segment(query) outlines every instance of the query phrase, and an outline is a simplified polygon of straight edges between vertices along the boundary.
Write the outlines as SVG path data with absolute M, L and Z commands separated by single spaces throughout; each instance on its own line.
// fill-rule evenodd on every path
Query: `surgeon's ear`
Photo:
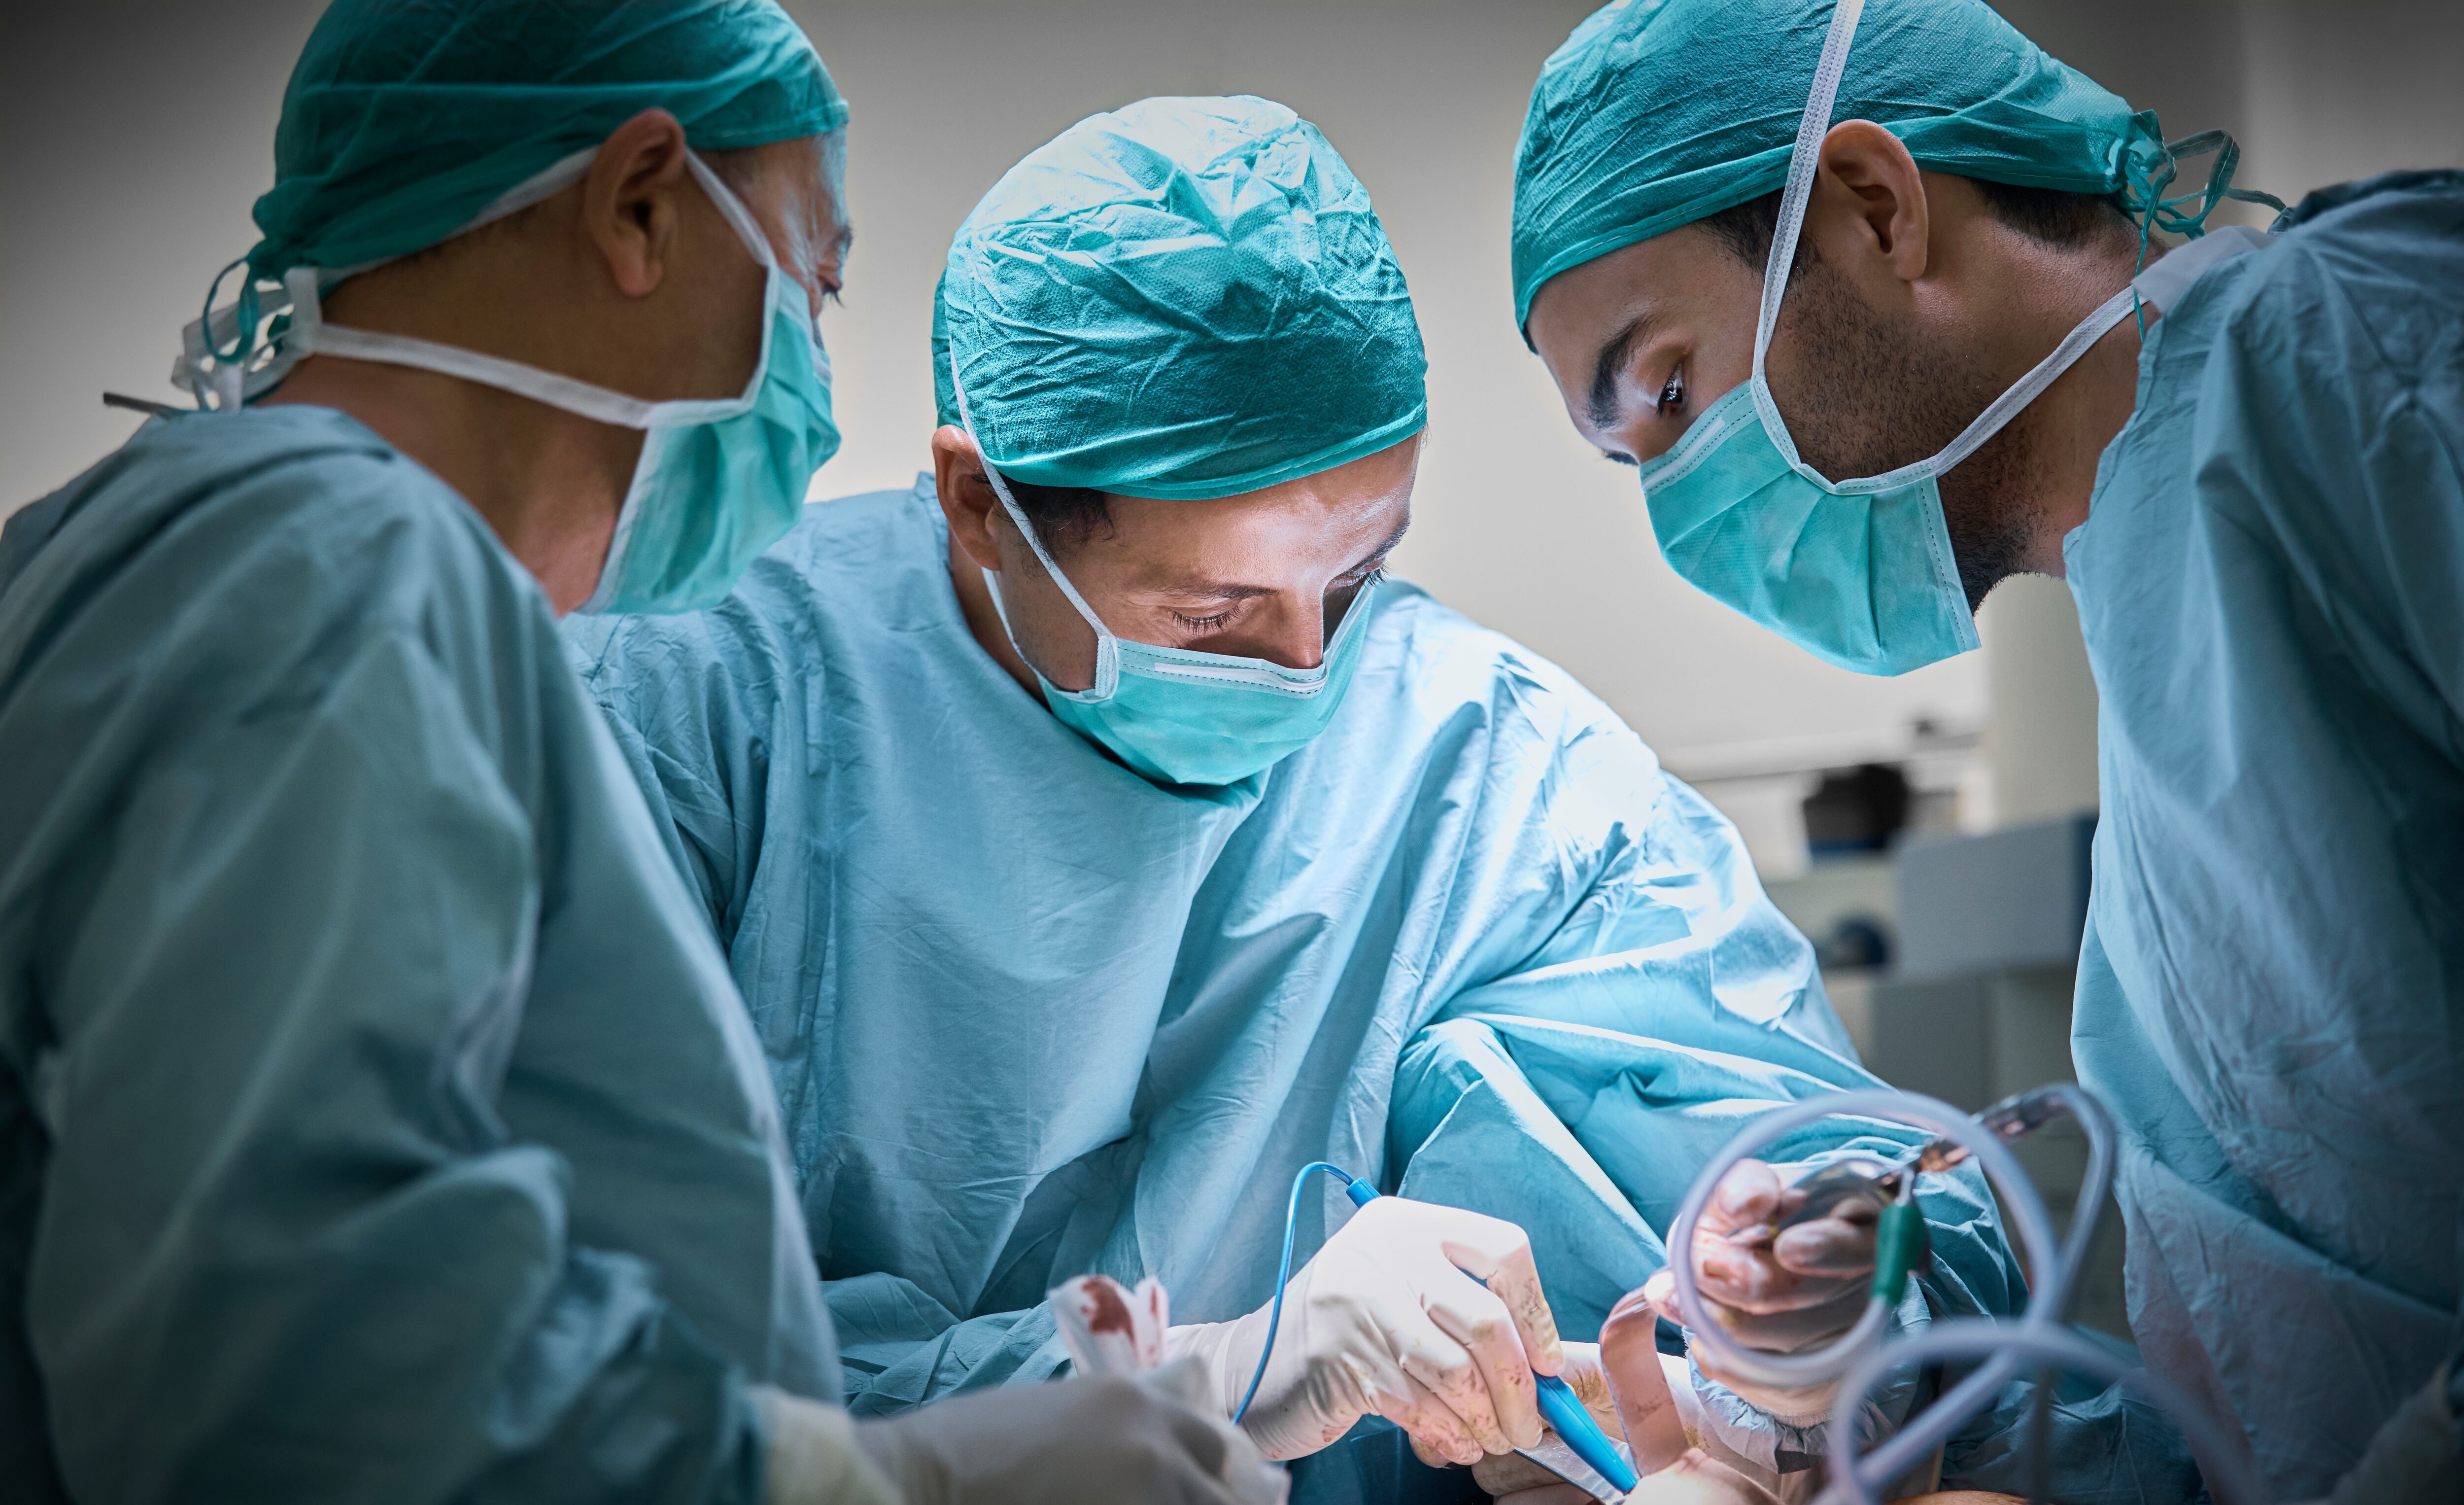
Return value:
M 632 117 L 608 136 L 598 150 L 583 184 L 583 231 L 608 269 L 613 283 L 626 297 L 645 298 L 657 289 L 677 244 L 681 211 L 679 196 L 689 172 L 686 134 L 675 116 L 655 107 Z
M 935 431 L 932 441 L 935 487 L 953 539 L 979 567 L 998 571 L 1003 567 L 994 538 L 991 520 L 998 503 L 974 443 L 962 428 L 947 424 Z
M 1886 128 L 1868 121 L 1847 121 L 1832 128 L 1822 143 L 1808 228 L 1818 222 L 1825 232 L 1819 249 L 1829 260 L 1848 256 L 1852 277 L 1857 265 L 1880 260 L 1881 268 L 1903 282 L 1914 282 L 1928 270 L 1929 208 L 1922 175 L 1905 145 Z

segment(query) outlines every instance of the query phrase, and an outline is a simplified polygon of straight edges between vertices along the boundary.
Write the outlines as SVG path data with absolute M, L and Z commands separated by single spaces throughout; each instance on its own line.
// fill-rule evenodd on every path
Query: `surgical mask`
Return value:
M 1059 689 L 1036 671 L 1044 698 L 1054 717 L 1151 781 L 1168 785 L 1225 786 L 1255 776 L 1313 740 L 1329 724 L 1359 663 L 1375 584 L 1364 585 L 1352 601 L 1314 669 L 1293 669 L 1259 658 L 1163 648 L 1121 639 L 1111 632 L 1060 569 L 996 467 L 986 459 L 984 474 L 1041 564 L 1098 639 L 1094 684 L 1085 692 Z M 1027 658 L 1009 624 L 998 579 L 989 569 L 984 576 L 1012 644 Z M 974 442 L 975 429 L 954 357 L 951 371 L 961 420 Z
M 508 390 L 600 422 L 644 431 L 644 440 L 596 588 L 579 609 L 591 613 L 676 612 L 710 607 L 725 599 L 745 568 L 798 520 L 812 477 L 841 444 L 832 410 L 829 364 L 804 292 L 786 275 L 751 213 L 696 155 L 687 154 L 692 173 L 766 274 L 761 350 L 746 390 L 734 398 L 647 401 L 504 359 L 432 342 L 325 323 L 319 292 L 344 276 L 295 267 L 283 278 L 292 302 L 276 358 L 242 375 L 247 362 L 214 358 L 214 344 L 250 322 L 230 306 L 190 326 L 179 378 L 204 397 L 211 390 L 226 409 L 276 384 L 297 359 L 315 353 L 418 367 Z M 585 150 L 566 159 L 494 202 L 466 231 L 540 201 L 583 176 L 594 153 Z
M 1835 665 L 1865 674 L 1895 675 L 1976 648 L 1980 639 L 1952 556 L 1937 479 L 1989 439 L 2134 308 L 2126 286 L 2086 317 L 2047 357 L 1998 398 L 1941 453 L 1880 476 L 1837 481 L 1825 478 L 1801 459 L 1767 384 L 1767 357 L 1861 0 L 1841 0 L 1835 10 L 1793 153 L 1762 292 L 1750 380 L 1710 405 L 1673 449 L 1639 469 L 1656 537 L 1671 567 L 1700 589 Z

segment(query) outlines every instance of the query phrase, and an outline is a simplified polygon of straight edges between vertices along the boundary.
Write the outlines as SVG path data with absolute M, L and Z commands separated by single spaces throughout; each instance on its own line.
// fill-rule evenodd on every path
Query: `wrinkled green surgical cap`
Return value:
M 1629 0 L 1597 11 L 1547 60 L 1531 97 L 1516 160 L 1511 253 L 1517 326 L 1527 321 L 1533 294 L 1553 275 L 1780 188 L 1834 8 L 1829 0 Z M 2153 114 L 2134 114 L 2123 100 L 2037 49 L 1980 0 L 1867 0 L 1846 60 L 1833 121 L 1866 119 L 1894 132 L 1923 167 L 2022 186 L 2141 197 L 2165 161 Z
M 1243 98 L 1152 99 L 1080 122 L 1005 173 L 957 232 L 936 299 L 933 344 L 940 421 L 959 422 L 948 363 L 954 349 L 986 459 L 1024 482 L 1174 499 L 1224 498 L 1322 471 L 1388 447 L 1423 427 L 1425 357 L 1404 278 L 1365 190 L 1319 131 L 1278 103 Z
M 848 111 L 811 43 L 774 0 L 335 0 L 314 30 L 287 85 L 275 144 L 276 185 L 253 208 L 263 238 L 248 256 L 253 274 L 270 278 L 297 264 L 341 270 L 425 249 L 451 236 L 500 195 L 572 153 L 597 145 L 624 122 L 652 106 L 675 114 L 694 149 L 722 151 L 825 133 L 844 124 Z

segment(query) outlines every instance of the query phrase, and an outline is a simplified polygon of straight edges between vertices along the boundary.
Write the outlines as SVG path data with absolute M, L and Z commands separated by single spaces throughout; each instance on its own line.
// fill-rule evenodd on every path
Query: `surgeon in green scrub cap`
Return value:
M 181 367 L 203 410 L 172 409 L 0 534 L 0 1500 L 16 1505 L 177 1500 L 936 1502 L 1257 1498 L 1272 1478 L 1223 1422 L 1124 1382 L 1083 1382 L 852 1422 L 775 1103 L 743 1003 L 555 633 L 567 609 L 675 610 L 716 598 L 790 520 L 837 439 L 815 317 L 843 274 L 842 100 L 809 41 L 771 0 L 340 0 L 320 20 L 292 78 L 240 294 L 189 330 Z
M 954 483 L 979 475 L 999 511 L 957 505 L 951 523 L 983 566 L 981 577 L 1013 650 L 1054 716 L 1138 772 L 1165 784 L 1227 786 L 1258 774 L 1314 738 L 1337 711 L 1357 661 L 1376 564 L 1401 535 L 1426 408 L 1423 347 L 1403 276 L 1362 186 L 1316 128 L 1271 100 L 1149 100 L 1084 121 L 1004 174 L 956 235 L 936 300 L 933 362 L 943 430 L 935 446 Z M 1166 613 L 1150 588 L 1146 623 L 1092 609 L 1082 587 L 1109 595 L 1131 551 L 1083 551 L 1084 520 L 1111 496 L 1184 537 L 1170 546 L 1188 555 L 1282 532 L 1333 577 L 1324 603 L 1253 595 L 1237 604 L 1193 597 Z M 1075 583 L 1054 557 L 1057 544 L 1079 556 Z M 1078 621 L 1047 620 L 1064 600 Z
M 1654 530 L 1672 567 L 1705 591 L 1834 665 L 1893 675 L 1975 647 L 1973 608 L 2018 571 L 2068 580 L 2100 694 L 2101 817 L 2073 1029 L 2079 1075 L 2118 1116 L 2132 1327 L 2151 1366 L 2233 1419 L 2277 1499 L 2449 1500 L 2464 1495 L 2464 173 L 2407 171 L 2315 190 L 2263 231 L 2215 212 L 2233 199 L 2281 204 L 2234 185 L 2235 146 L 2219 131 L 2168 141 L 2156 122 L 2040 51 L 1976 0 L 1637 0 L 1597 11 L 1548 61 L 1532 93 L 1513 185 L 1513 313 L 1587 443 L 1638 470 Z

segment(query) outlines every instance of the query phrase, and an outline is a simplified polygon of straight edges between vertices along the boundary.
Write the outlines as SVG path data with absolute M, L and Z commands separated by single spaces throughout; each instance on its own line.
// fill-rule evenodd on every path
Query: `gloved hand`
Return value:
M 1512 1451 L 1491 1451 L 1473 1464 L 1474 1482 L 1505 1505 L 1581 1505 L 1593 1497 L 1540 1465 Z M 1568 1383 L 1610 1438 L 1619 1438 L 1619 1423 L 1598 1345 L 1566 1340 L 1560 1344 L 1565 1361 L 1558 1377 Z M 1451 1460 L 1431 1453 L 1414 1437 L 1413 1446 L 1424 1463 L 1442 1468 Z
M 1152 1386 L 1124 1378 L 1099 1378 L 987 1389 L 929 1404 L 889 1418 L 853 1422 L 853 1448 L 905 1505 L 1076 1505 L 1089 1500 L 1157 1501 L 1182 1505 L 1244 1505 L 1256 1495 L 1238 1494 L 1226 1480 L 1265 1468 L 1237 1430 Z M 875 1498 L 832 1472 L 799 1468 L 793 1441 L 812 1418 L 804 1411 L 844 1412 L 781 1396 L 764 1405 L 771 1467 L 766 1472 L 765 1505 L 834 1505 Z
M 1760 1484 L 1689 1444 L 1654 1334 L 1655 1314 L 1639 1290 L 1622 1298 L 1604 1323 L 1599 1345 L 1565 1343 L 1567 1361 L 1561 1375 L 1607 1433 L 1627 1441 L 1640 1483 L 1627 1497 L 1637 1505 L 1774 1505 L 1773 1496 Z M 1489 1455 L 1474 1468 L 1474 1480 L 1505 1505 L 1584 1505 L 1592 1497 L 1519 1454 Z
M 1523 1230 L 1497 1218 L 1396 1197 L 1380 1197 L 1356 1211 L 1287 1287 L 1281 1331 L 1243 1428 L 1269 1458 L 1290 1458 L 1315 1451 L 1341 1437 L 1363 1413 L 1383 1416 L 1404 1429 L 1424 1455 L 1470 1465 L 1488 1451 L 1531 1445 L 1542 1435 L 1532 1375 L 1556 1373 L 1564 1359 Z M 1271 1304 L 1235 1321 L 1172 1328 L 1166 1354 L 1195 1356 L 1204 1365 L 1226 1416 L 1240 1405 L 1266 1340 Z
M 1748 1159 L 1725 1174 L 1698 1221 L 1690 1255 L 1701 1294 L 1725 1331 L 1745 1346 L 1783 1353 L 1819 1347 L 1853 1327 L 1865 1308 L 1876 1251 L 1877 1208 L 1867 1201 L 1844 1201 L 1835 1212 L 1748 1244 L 1731 1243 L 1729 1233 L 1785 1218 L 1803 1205 L 1804 1194 L 1784 1183 L 1783 1172 L 1795 1170 Z M 1693 1358 L 1705 1373 L 1760 1409 L 1796 1425 L 1812 1425 L 1827 1415 L 1837 1383 L 1785 1388 L 1763 1385 L 1722 1371 L 1715 1357 L 1697 1343 Z M 1657 1313 L 1681 1325 L 1689 1325 L 1676 1303 L 1673 1277 L 1664 1270 L 1645 1283 L 1643 1294 Z

